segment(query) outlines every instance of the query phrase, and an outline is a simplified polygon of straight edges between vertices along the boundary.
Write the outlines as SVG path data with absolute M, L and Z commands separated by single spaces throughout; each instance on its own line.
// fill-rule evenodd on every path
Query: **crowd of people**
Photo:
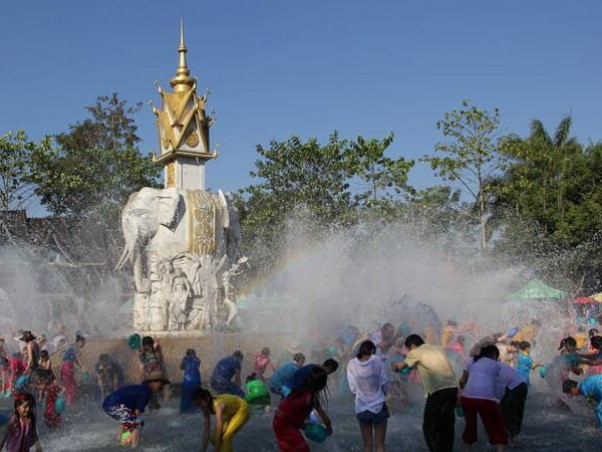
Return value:
M 319 341 L 308 354 L 315 363 L 309 363 L 301 344 L 293 342 L 274 360 L 268 346 L 252 354 L 252 372 L 242 381 L 244 354 L 239 349 L 217 361 L 205 386 L 201 377 L 201 360 L 194 349 L 188 349 L 181 361 L 180 412 L 203 416 L 205 429 L 199 439 L 202 450 L 208 450 L 210 443 L 218 451 L 232 451 L 234 437 L 254 415 L 271 416 L 275 441 L 280 451 L 310 451 L 307 440 L 323 441 L 333 433 L 333 421 L 328 412 L 327 400 L 332 392 L 352 393 L 355 398 L 354 407 L 364 451 L 384 451 L 390 412 L 409 406 L 408 394 L 420 383 L 425 397 L 422 428 L 426 447 L 431 451 L 450 451 L 454 450 L 456 418 L 464 418 L 462 445 L 467 452 L 477 442 L 478 420 L 482 422 L 490 444 L 500 451 L 519 438 L 533 371 L 545 378 L 557 403 L 563 403 L 569 397 L 585 396 L 596 401 L 596 413 L 602 430 L 602 338 L 596 329 L 578 330 L 562 339 L 556 356 L 547 365 L 530 354 L 541 325 L 536 320 L 519 328 L 466 341 L 479 336 L 473 323 L 461 326 L 449 319 L 439 332 L 431 329 L 414 333 L 405 325 L 386 323 L 369 334 L 349 325 L 341 326 L 336 337 Z M 126 385 L 124 371 L 118 360 L 106 353 L 101 354 L 90 373 L 80 358 L 87 339 L 78 332 L 70 345 L 65 337 L 47 342 L 45 336 L 22 330 L 15 338 L 20 350 L 9 353 L 0 337 L 0 360 L 3 397 L 14 399 L 14 411 L 8 420 L 0 446 L 9 451 L 42 450 L 36 423 L 37 410 L 42 410 L 45 427 L 59 430 L 62 410 L 77 403 L 81 379 L 93 379 L 96 399 L 107 414 L 118 422 L 116 442 L 136 449 L 142 441 L 143 412 L 160 409 L 160 395 L 168 399 L 170 382 L 160 344 L 151 336 L 137 337 L 129 345 L 137 350 L 140 366 L 140 384 Z M 59 369 L 53 369 L 51 356 L 60 356 Z

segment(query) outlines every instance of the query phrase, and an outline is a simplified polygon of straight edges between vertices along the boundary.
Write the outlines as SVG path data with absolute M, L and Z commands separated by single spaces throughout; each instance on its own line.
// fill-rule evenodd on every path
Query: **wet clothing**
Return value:
M 123 370 L 119 364 L 111 359 L 106 361 L 98 362 L 95 367 L 95 372 L 98 377 L 98 383 L 102 394 L 107 394 L 124 386 L 124 377 Z M 117 388 L 114 387 L 116 382 Z
M 163 371 L 163 364 L 159 354 L 158 354 L 155 349 L 140 352 L 140 359 L 144 367 L 144 374 L 148 375 L 152 372 L 159 371 Z
M 37 437 L 35 426 L 31 420 L 27 422 L 22 421 L 14 415 L 10 419 L 7 427 L 8 431 L 8 436 L 6 444 L 6 452 L 28 452 L 35 444 Z
M 250 415 L 250 408 L 246 401 L 239 397 L 228 394 L 222 394 L 214 397 L 214 410 L 217 405 L 225 404 L 225 408 L 223 412 L 223 433 L 221 445 L 218 452 L 233 452 L 232 440 L 235 434 L 248 422 Z M 217 433 L 214 429 L 211 436 L 211 441 L 214 445 Z
M 61 418 L 60 414 L 56 410 L 56 401 L 61 391 L 60 386 L 59 388 L 56 384 L 52 384 L 44 387 L 43 392 L 45 400 L 44 415 L 44 419 L 46 426 L 52 429 L 58 429 L 61 425 Z
M 60 371 L 61 380 L 63 385 L 65 389 L 65 397 L 66 403 L 70 406 L 74 404 L 76 399 L 77 393 L 77 386 L 75 376 L 75 365 L 74 361 L 68 360 L 63 360 L 61 364 Z
M 298 369 L 289 380 L 290 386 L 289 384 L 291 390 L 299 389 L 303 384 L 308 375 L 312 372 L 313 369 L 320 367 L 319 365 L 315 364 L 308 364 Z
M 103 408 L 106 412 L 111 407 L 122 405 L 131 410 L 136 410 L 143 412 L 146 406 L 154 395 L 149 386 L 145 384 L 140 385 L 129 385 L 115 391 L 108 395 L 103 402 Z
M 423 416 L 423 434 L 428 447 L 431 452 L 449 452 L 453 451 L 455 419 L 455 409 L 457 397 L 457 380 L 451 364 L 443 348 L 425 343 L 411 350 L 408 354 L 405 361 L 408 365 L 416 367 L 427 398 Z
M 369 411 L 375 414 L 380 413 L 386 400 L 385 390 L 389 380 L 385 367 L 384 361 L 376 355 L 372 355 L 365 361 L 359 360 L 357 357 L 350 360 L 347 366 L 347 376 L 350 391 L 355 395 L 355 410 L 356 414 L 366 411 Z
M 530 378 L 529 380 L 530 372 L 534 367 L 534 362 L 530 355 L 519 351 L 518 359 L 518 363 L 516 369 L 519 374 L 524 381 L 528 384 L 530 384 Z
M 263 378 L 265 372 L 271 361 L 270 358 L 263 355 L 259 352 L 255 352 L 255 360 L 253 370 L 256 374 L 258 378 Z
M 477 442 L 477 416 L 481 418 L 484 426 L 489 438 L 489 443 L 495 445 L 500 444 L 507 445 L 507 435 L 504 422 L 501 411 L 497 403 L 492 400 L 469 398 L 462 397 L 462 406 L 464 411 L 465 427 L 462 437 L 464 443 L 469 444 L 473 444 Z
M 524 413 L 524 409 L 528 393 L 528 386 L 526 382 L 521 382 L 515 387 L 511 389 L 510 386 L 506 387 L 504 395 L 499 405 L 508 434 L 512 438 L 518 436 L 521 430 Z
M 495 393 L 496 381 L 501 371 L 501 365 L 499 362 L 489 358 L 483 357 L 476 361 L 468 367 L 469 376 L 466 385 L 463 390 L 462 396 L 467 398 L 498 401 Z
M 312 404 L 312 392 L 308 390 L 294 397 L 288 396 L 281 402 L 276 411 L 273 421 L 273 427 L 276 439 L 278 443 L 280 452 L 291 452 L 296 451 L 309 452 L 310 450 L 300 430 L 314 407 Z
M 219 360 L 210 377 L 210 386 L 219 394 L 231 394 L 240 397 L 244 397 L 244 392 L 239 386 L 232 382 L 232 378 L 235 376 L 236 372 L 241 370 L 241 361 L 236 356 L 232 355 Z
M 141 429 L 144 425 L 144 421 L 140 417 L 136 415 L 135 410 L 132 409 L 122 404 L 118 405 L 112 405 L 105 408 L 104 409 L 107 414 L 118 421 L 122 424 L 126 432 L 131 432 L 137 429 Z
M 273 393 L 282 395 L 282 387 L 286 386 L 290 388 L 290 379 L 296 372 L 301 367 L 294 361 L 289 361 L 281 367 L 277 369 L 272 376 L 269 381 L 269 388 Z
M 427 397 L 423 415 L 423 434 L 428 448 L 430 452 L 453 452 L 455 429 L 455 409 L 457 402 L 458 388 L 445 388 L 432 393 Z
M 196 390 L 201 387 L 201 383 L 200 366 L 201 362 L 199 358 L 195 356 L 187 356 L 182 359 L 181 368 L 184 372 L 184 377 L 182 383 L 182 392 L 180 404 L 180 413 L 189 412 L 195 412 L 199 410 L 195 405 L 192 398 L 193 395 Z
M 578 386 L 580 393 L 586 397 L 594 399 L 597 404 L 595 411 L 599 422 L 600 429 L 602 429 L 602 375 L 593 375 L 588 377 L 584 380 L 579 383 Z

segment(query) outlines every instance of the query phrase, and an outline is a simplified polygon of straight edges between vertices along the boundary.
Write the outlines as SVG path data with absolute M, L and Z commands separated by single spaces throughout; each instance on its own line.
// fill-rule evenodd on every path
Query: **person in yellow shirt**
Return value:
M 250 409 L 248 403 L 243 399 L 237 396 L 229 394 L 223 394 L 213 397 L 209 391 L 199 388 L 193 395 L 193 401 L 202 411 L 205 421 L 203 437 L 201 448 L 202 452 L 206 451 L 210 440 L 217 452 L 233 452 L 233 447 L 232 442 L 234 435 L 248 422 L 250 415 Z M 210 435 L 210 417 L 212 413 L 216 418 L 216 427 Z
M 423 432 L 429 451 L 446 452 L 452 452 L 454 443 L 455 409 L 457 402 L 458 386 L 455 373 L 445 351 L 442 347 L 426 343 L 419 335 L 411 334 L 405 339 L 405 346 L 409 351 L 405 361 L 392 363 L 391 367 L 395 371 L 401 371 L 407 367 L 416 367 L 427 398 L 423 416 Z

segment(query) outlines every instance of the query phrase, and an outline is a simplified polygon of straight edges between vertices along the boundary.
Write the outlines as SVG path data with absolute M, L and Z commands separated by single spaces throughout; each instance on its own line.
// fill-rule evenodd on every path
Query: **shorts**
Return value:
M 384 403 L 381 409 L 378 413 L 374 413 L 368 410 L 366 410 L 356 414 L 356 416 L 360 424 L 370 424 L 376 426 L 382 425 L 387 423 L 387 421 L 390 416 L 386 403 Z
M 139 417 L 135 416 L 135 411 L 129 408 L 122 404 L 116 405 L 105 408 L 105 411 L 108 415 L 117 420 L 124 426 L 125 430 L 131 432 L 137 429 L 141 429 L 144 425 L 144 421 Z

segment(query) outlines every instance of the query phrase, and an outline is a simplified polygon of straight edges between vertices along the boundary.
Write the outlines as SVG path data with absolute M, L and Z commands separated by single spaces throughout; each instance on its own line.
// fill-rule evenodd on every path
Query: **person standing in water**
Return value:
M 125 445 L 129 445 L 133 448 L 137 448 L 141 438 L 141 430 L 144 423 L 140 416 L 150 401 L 165 385 L 169 385 L 170 382 L 161 371 L 152 371 L 142 383 L 143 384 L 126 386 L 113 392 L 106 397 L 102 405 L 105 412 L 113 418 L 119 421 L 120 425 L 118 432 L 117 439 Z M 122 436 L 125 432 L 130 433 L 126 441 L 122 440 Z
M 307 376 L 300 387 L 294 389 L 292 393 L 282 400 L 277 409 L 273 421 L 273 428 L 279 447 L 280 452 L 310 452 L 309 447 L 300 431 L 312 411 L 315 409 L 326 428 L 329 435 L 333 433 L 330 419 L 322 407 L 323 403 L 323 393 L 327 388 L 327 372 L 322 368 L 318 366 L 311 368 Z
M 225 393 L 235 395 L 244 398 L 245 394 L 241 387 L 241 366 L 243 358 L 242 352 L 237 350 L 230 356 L 225 357 L 218 361 L 214 369 L 210 378 L 210 386 L 219 394 L 223 394 Z
M 360 346 L 357 356 L 348 362 L 347 369 L 347 378 L 350 390 L 355 396 L 355 408 L 356 416 L 359 422 L 365 452 L 384 452 L 387 423 L 389 413 L 386 402 L 386 391 L 390 382 L 382 358 L 375 355 L 377 348 L 373 342 L 368 340 L 363 342 Z
M 184 373 L 182 384 L 182 391 L 180 405 L 180 413 L 186 413 L 196 411 L 192 397 L 197 389 L 201 387 L 201 379 L 200 368 L 201 362 L 194 349 L 188 349 L 185 356 L 180 364 L 180 368 Z
M 423 421 L 423 434 L 430 452 L 453 452 L 455 424 L 455 409 L 457 401 L 458 389 L 456 378 L 452 365 L 442 347 L 425 343 L 421 336 L 411 333 L 405 340 L 405 345 L 409 352 L 405 361 L 392 363 L 391 367 L 395 371 L 400 371 L 408 366 L 417 368 L 427 399 L 424 410 Z
M 250 416 L 250 410 L 249 406 L 245 400 L 237 396 L 229 394 L 223 394 L 213 397 L 210 392 L 199 387 L 193 394 L 193 401 L 202 411 L 204 419 L 204 431 L 201 446 L 201 452 L 205 452 L 207 450 L 210 440 L 217 452 L 230 452 L 234 451 L 232 443 L 234 435 L 246 424 Z M 210 418 L 212 414 L 216 417 L 215 431 L 211 432 L 211 423 Z

